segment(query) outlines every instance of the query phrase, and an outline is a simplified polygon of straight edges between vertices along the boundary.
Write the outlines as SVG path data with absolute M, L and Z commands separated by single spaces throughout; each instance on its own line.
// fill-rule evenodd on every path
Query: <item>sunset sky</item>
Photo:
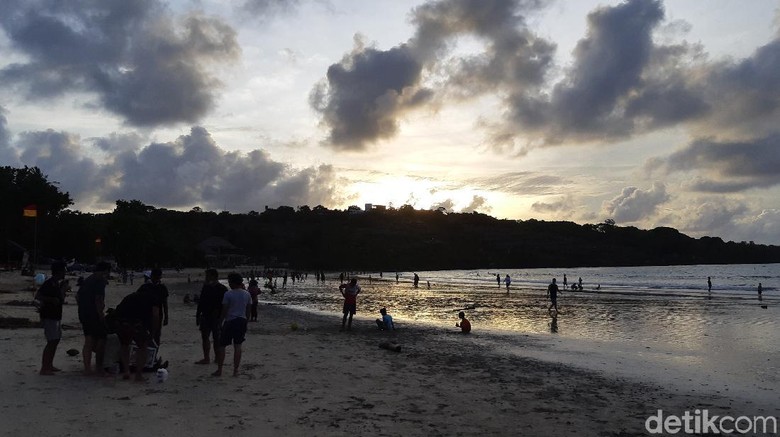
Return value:
M 135 199 L 157 207 L 186 210 L 193 207 L 238 213 L 283 205 L 340 208 L 368 203 L 463 212 L 476 211 L 500 218 L 554 220 L 595 223 L 611 218 L 619 225 L 646 228 L 668 225 L 696 238 L 707 234 L 728 240 L 780 244 L 780 30 L 777 0 L 653 1 L 442 0 L 438 1 L 292 0 L 3 0 L 0 4 L 0 165 L 37 166 L 74 199 L 74 209 L 93 212 L 112 211 L 117 199 Z

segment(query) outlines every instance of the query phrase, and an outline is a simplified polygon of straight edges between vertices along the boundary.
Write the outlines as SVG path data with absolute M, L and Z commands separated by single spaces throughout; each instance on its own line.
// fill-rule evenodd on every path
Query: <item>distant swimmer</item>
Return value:
M 511 280 L 510 275 L 507 274 L 505 277 L 504 281 L 506 286 L 506 290 L 508 294 L 509 293 L 510 289 Z
M 712 286 L 711 277 L 708 277 L 707 283 L 708 285 L 708 292 L 711 292 Z
M 550 299 L 551 303 L 549 307 L 548 306 L 548 311 L 551 311 L 554 307 L 556 315 L 558 313 L 557 302 L 557 295 L 560 290 L 559 289 L 555 278 L 553 278 L 551 283 L 548 287 L 548 295 Z
M 469 321 L 465 316 L 465 313 L 461 311 L 458 316 L 460 320 L 461 321 L 454 326 L 461 328 L 461 332 L 464 334 L 469 334 L 471 330 L 471 325 Z

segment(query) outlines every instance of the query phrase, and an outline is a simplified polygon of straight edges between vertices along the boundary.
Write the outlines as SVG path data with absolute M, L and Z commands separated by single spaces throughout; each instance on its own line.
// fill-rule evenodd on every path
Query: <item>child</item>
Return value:
M 394 330 L 394 326 L 392 316 L 388 314 L 386 308 L 382 308 L 380 311 L 382 318 L 376 320 L 377 325 L 380 330 L 386 330 L 390 331 Z
M 456 327 L 460 327 L 463 334 L 468 334 L 471 330 L 471 326 L 469 320 L 465 318 L 465 313 L 461 311 L 458 315 L 461 321 L 458 323 L 456 323 Z

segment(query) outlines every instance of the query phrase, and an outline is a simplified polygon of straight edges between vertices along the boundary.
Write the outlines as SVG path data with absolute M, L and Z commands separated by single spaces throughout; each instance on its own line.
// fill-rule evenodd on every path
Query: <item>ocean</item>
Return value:
M 758 265 L 719 265 L 532 269 L 419 271 L 419 288 L 412 288 L 413 272 L 399 272 L 398 284 L 393 272 L 365 272 L 357 275 L 363 290 L 358 299 L 358 317 L 378 318 L 378 310 L 385 306 L 400 327 L 409 322 L 455 330 L 458 311 L 464 311 L 471 322 L 478 341 L 491 344 L 497 351 L 549 360 L 556 360 L 588 368 L 667 385 L 742 397 L 750 401 L 776 401 L 776 394 L 780 388 L 780 290 L 780 264 Z M 338 290 L 338 274 L 328 273 L 325 284 L 318 284 L 311 273 L 304 284 L 288 282 L 286 289 L 273 295 L 261 294 L 263 300 L 292 305 L 319 312 L 341 313 L 342 298 Z M 555 277 L 562 289 L 564 273 L 569 285 L 582 278 L 583 291 L 564 290 L 559 296 L 559 314 L 554 319 L 547 310 L 546 286 Z M 513 279 L 508 295 L 502 280 L 507 273 Z M 762 300 L 758 300 L 757 287 L 760 282 L 763 288 Z M 707 277 L 712 280 L 712 292 L 707 291 Z M 496 283 L 496 273 L 502 278 L 501 287 Z

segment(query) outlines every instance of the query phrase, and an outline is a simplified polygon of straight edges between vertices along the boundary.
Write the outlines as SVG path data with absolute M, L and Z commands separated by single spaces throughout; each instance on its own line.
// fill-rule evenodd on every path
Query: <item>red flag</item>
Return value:
M 23 216 L 26 217 L 37 217 L 37 207 L 35 204 L 31 204 L 24 207 L 23 212 Z

